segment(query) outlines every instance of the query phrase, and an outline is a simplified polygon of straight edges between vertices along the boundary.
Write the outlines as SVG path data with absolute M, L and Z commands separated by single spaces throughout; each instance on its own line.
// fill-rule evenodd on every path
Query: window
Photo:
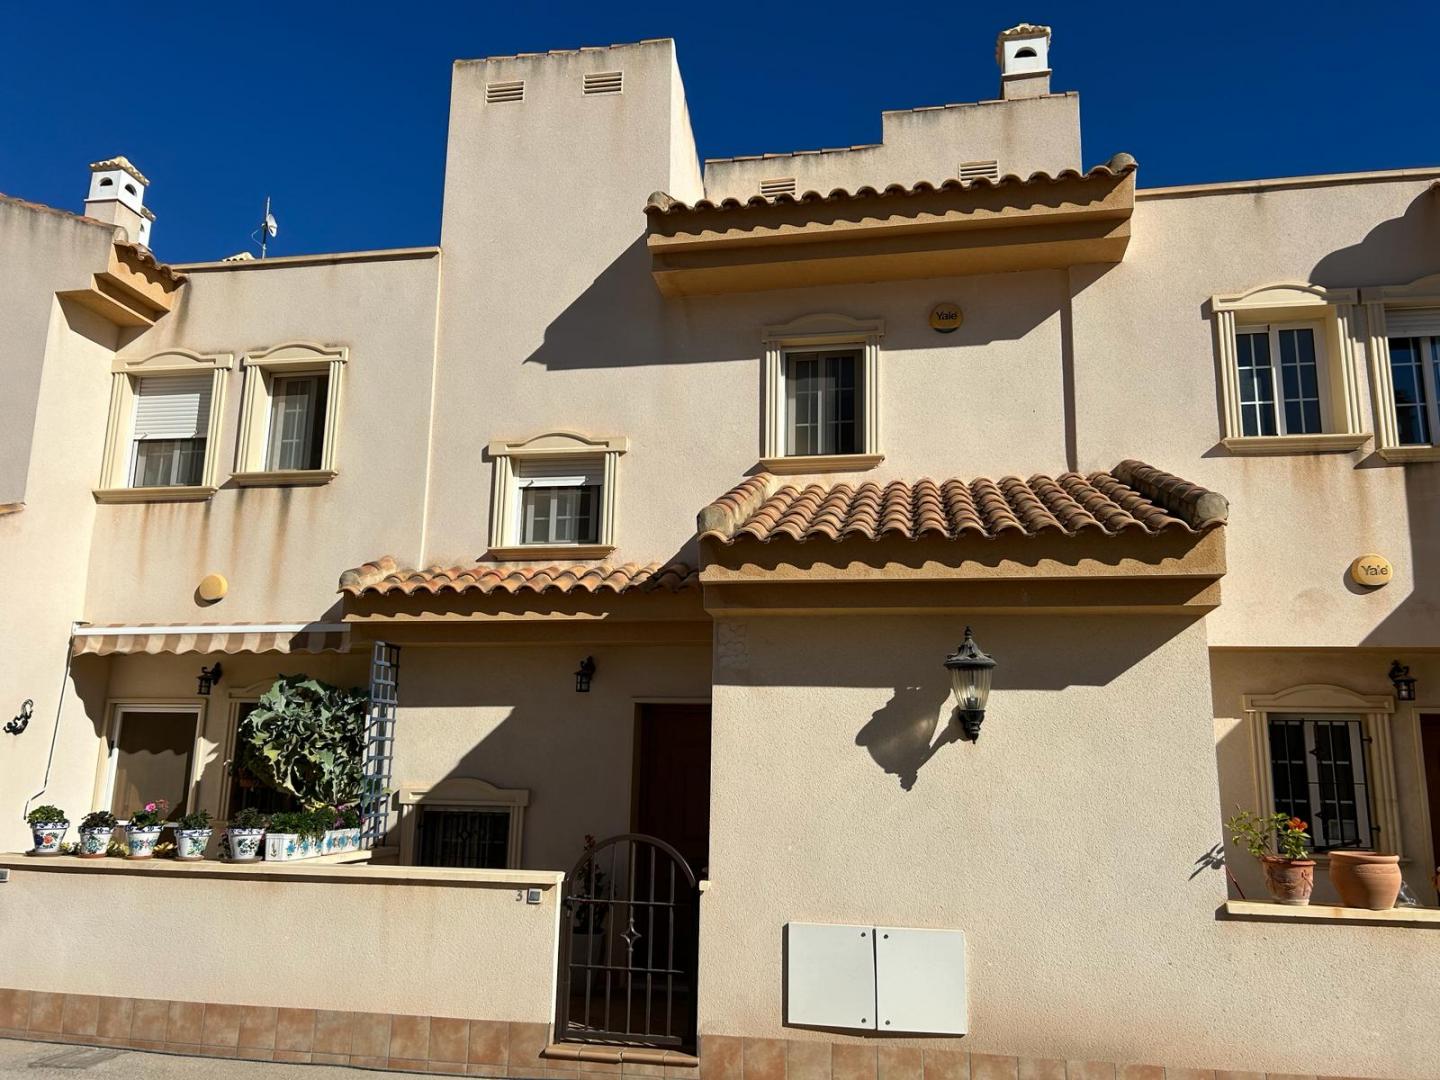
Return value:
M 1275 810 L 1308 822 L 1314 851 L 1347 847 L 1370 848 L 1374 845 L 1362 719 L 1357 716 L 1339 715 L 1312 717 L 1301 714 L 1273 714 L 1267 719 Z
M 117 358 L 112 367 L 112 391 L 100 485 L 93 494 L 101 502 L 208 499 L 217 487 L 217 446 L 225 376 L 233 361 L 230 354 L 204 355 L 173 349 L 146 358 Z
M 1360 421 L 1358 379 L 1355 367 L 1354 317 L 1356 292 L 1324 289 L 1307 283 L 1283 283 L 1211 298 L 1222 388 L 1224 446 L 1233 453 L 1260 454 L 1356 450 L 1370 438 Z
M 524 814 L 529 801 L 528 789 L 502 789 L 479 778 L 451 777 L 432 784 L 401 786 L 398 797 L 400 808 L 400 863 L 408 865 L 511 869 L 521 866 Z
M 598 557 L 609 553 L 615 546 L 615 512 L 617 504 L 618 459 L 629 447 L 625 438 L 591 438 L 571 432 L 553 432 L 523 440 L 492 441 L 487 450 L 495 463 L 490 526 L 490 557 L 500 559 L 530 558 L 541 553 L 573 558 Z
M 246 374 L 234 481 L 244 486 L 322 484 L 335 478 L 341 381 L 348 359 L 348 348 L 299 342 L 245 355 L 242 362 Z
M 1437 414 L 1437 387 L 1440 383 L 1440 336 L 1410 337 L 1392 337 L 1388 338 L 1388 346 L 1396 423 L 1396 434 L 1400 445 L 1430 445 L 1440 442 L 1440 418 Z
M 813 315 L 782 326 L 768 327 L 764 332 L 766 404 L 762 466 L 777 474 L 870 469 L 884 460 L 879 451 L 879 343 L 884 325 L 878 320 L 862 321 L 839 315 Z
M 117 706 L 114 711 L 107 760 L 107 795 L 103 802 L 116 817 L 127 818 L 137 808 L 162 798 L 170 804 L 172 819 L 187 811 L 191 789 L 200 711 L 196 706 L 138 705 Z

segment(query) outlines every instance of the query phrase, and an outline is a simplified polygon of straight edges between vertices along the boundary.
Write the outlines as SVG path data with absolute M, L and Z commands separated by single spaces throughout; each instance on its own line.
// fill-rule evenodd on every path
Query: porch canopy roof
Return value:
M 1228 503 L 1221 495 L 1136 460 L 1124 460 L 1111 471 L 1018 477 L 877 482 L 783 481 L 768 473 L 751 476 L 702 510 L 698 517 L 706 606 L 713 614 L 881 607 L 908 610 L 985 607 L 1155 609 L 1214 607 L 1218 602 L 1218 580 L 1225 571 L 1222 528 L 1228 517 Z
M 349 627 L 339 623 L 267 624 L 135 624 L 77 625 L 72 632 L 72 655 L 155 654 L 321 653 L 349 651 Z

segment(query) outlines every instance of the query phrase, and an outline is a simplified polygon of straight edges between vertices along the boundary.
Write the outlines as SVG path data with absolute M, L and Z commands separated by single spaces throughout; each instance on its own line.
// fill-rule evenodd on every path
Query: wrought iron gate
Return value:
M 687 861 L 670 845 L 654 837 L 626 833 L 589 846 L 566 880 L 563 904 L 561 975 L 559 980 L 558 1027 L 561 1040 L 693 1049 L 696 1029 L 696 975 L 698 968 L 698 885 Z

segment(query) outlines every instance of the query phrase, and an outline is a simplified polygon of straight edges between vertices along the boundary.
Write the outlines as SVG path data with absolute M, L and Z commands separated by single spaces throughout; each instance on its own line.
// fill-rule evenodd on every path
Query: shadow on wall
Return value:
M 1440 192 L 1431 186 L 1412 201 L 1403 216 L 1382 222 L 1357 243 L 1325 255 L 1312 269 L 1309 280 L 1322 286 L 1344 288 L 1406 283 L 1440 270 L 1437 252 L 1440 248 Z
M 949 687 L 919 686 L 896 687 L 890 700 L 872 715 L 856 736 L 855 743 L 867 749 L 874 761 L 887 773 L 898 776 L 902 790 L 912 790 L 917 780 L 919 770 L 944 746 L 961 738 L 954 709 L 943 709 Z M 948 721 L 938 738 L 934 737 L 943 712 Z

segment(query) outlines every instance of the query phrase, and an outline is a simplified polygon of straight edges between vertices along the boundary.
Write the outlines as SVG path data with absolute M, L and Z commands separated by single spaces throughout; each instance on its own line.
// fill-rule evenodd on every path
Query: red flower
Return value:
M 1297 832 L 1301 832 L 1305 831 L 1308 824 L 1297 817 L 1291 817 L 1287 823 L 1287 827 L 1292 831 Z

